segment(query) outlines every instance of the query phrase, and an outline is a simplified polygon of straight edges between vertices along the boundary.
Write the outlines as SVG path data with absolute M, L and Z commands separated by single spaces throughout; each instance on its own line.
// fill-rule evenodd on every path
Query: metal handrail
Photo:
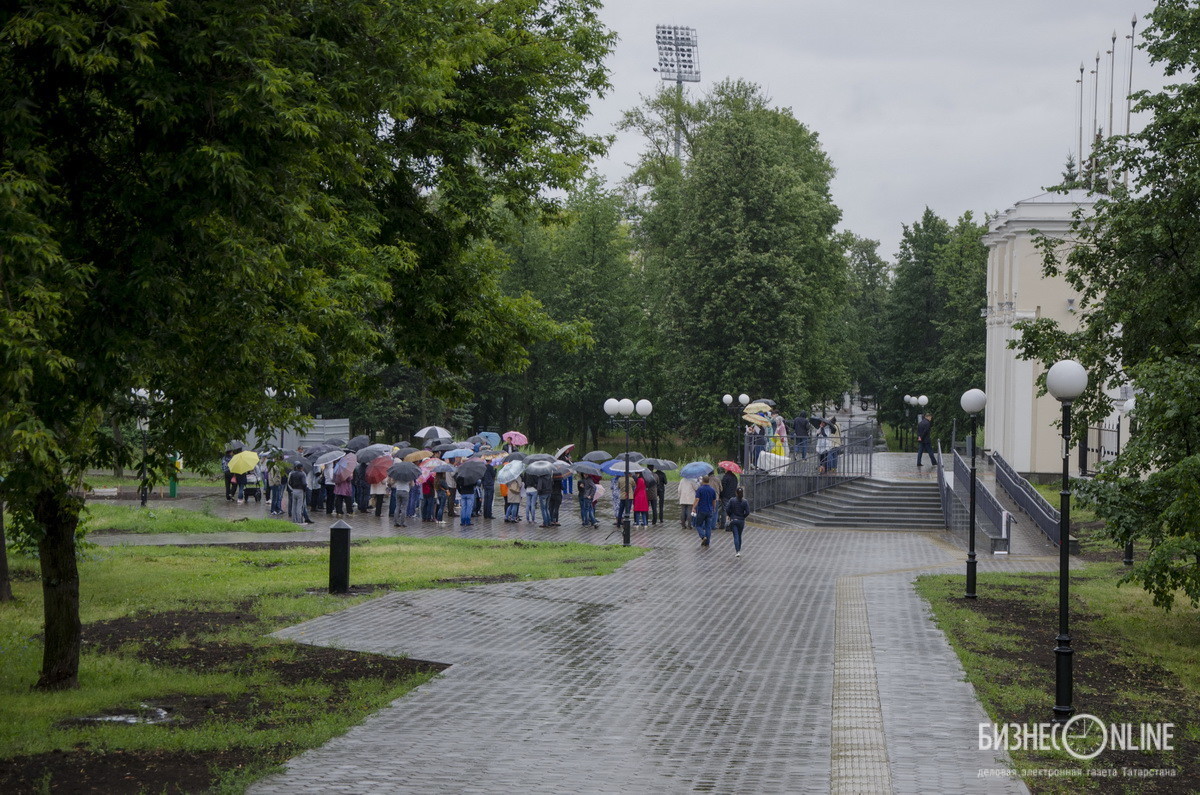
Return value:
M 759 510 L 781 502 L 805 496 L 857 478 L 869 477 L 873 470 L 873 457 L 877 426 L 873 421 L 842 424 L 842 444 L 828 452 L 824 463 L 834 465 L 822 472 L 821 458 L 815 451 L 815 439 L 809 437 L 807 458 L 801 457 L 800 445 L 783 447 L 788 438 L 771 435 L 745 435 L 743 446 L 743 461 L 747 462 L 743 482 L 752 510 Z M 786 450 L 785 456 L 770 452 L 779 449 Z
M 1060 514 L 1025 478 L 1018 474 L 998 452 L 993 452 L 992 457 L 995 467 L 996 481 L 1011 499 L 1032 518 L 1040 530 L 1057 546 L 1060 542 L 1059 526 Z

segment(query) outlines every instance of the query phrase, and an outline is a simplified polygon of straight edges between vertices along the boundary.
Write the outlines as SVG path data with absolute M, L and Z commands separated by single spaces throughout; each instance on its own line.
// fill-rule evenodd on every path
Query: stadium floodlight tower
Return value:
M 658 66 L 656 70 L 664 81 L 676 81 L 676 103 L 682 102 L 682 83 L 687 82 L 700 82 L 697 60 L 698 37 L 695 28 L 673 25 L 656 25 L 656 39 L 658 51 Z M 677 108 L 676 114 L 675 153 L 676 160 L 681 157 L 681 119 Z

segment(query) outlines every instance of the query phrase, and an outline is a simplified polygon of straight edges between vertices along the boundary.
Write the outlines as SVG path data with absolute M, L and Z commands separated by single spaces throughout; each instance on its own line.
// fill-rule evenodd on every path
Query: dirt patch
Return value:
M 1094 762 L 1094 767 L 1142 769 L 1164 767 L 1177 767 L 1177 777 L 1136 779 L 1138 792 L 1165 793 L 1200 791 L 1200 741 L 1184 738 L 1184 729 L 1193 725 L 1200 703 L 1165 669 L 1147 660 L 1134 659 L 1112 645 L 1095 643 L 1088 624 L 1102 617 L 1076 609 L 1071 615 L 1073 659 L 1074 705 L 1078 713 L 1089 713 L 1111 723 L 1140 723 L 1175 723 L 1174 751 L 1169 757 L 1138 751 L 1107 750 Z M 1027 640 L 1014 649 L 967 644 L 972 652 L 1002 661 L 998 681 L 1003 684 L 1020 683 L 1047 693 L 1046 708 L 1035 711 L 1014 709 L 999 716 L 1000 722 L 1031 724 L 1049 722 L 1055 683 L 1055 640 L 1058 624 L 1057 601 L 1035 587 L 993 584 L 981 591 L 979 600 L 954 600 L 984 615 L 996 630 L 1008 636 Z M 1024 767 L 1080 767 L 1077 762 L 1031 754 Z M 1119 778 L 1115 780 L 1091 779 L 1099 791 L 1125 792 L 1132 779 Z M 1025 781 L 1033 792 L 1061 791 L 1061 781 L 1033 778 Z M 1058 579 L 1044 574 L 1038 579 Z
M 230 610 L 177 610 L 141 614 L 85 625 L 82 639 L 89 650 L 118 653 L 150 663 L 201 672 L 269 672 L 276 681 L 290 683 L 313 682 L 328 687 L 319 696 L 321 709 L 335 710 L 354 699 L 357 684 L 369 679 L 394 684 L 414 674 L 442 671 L 447 664 L 265 639 L 257 643 L 229 640 L 230 629 L 264 633 L 274 628 L 253 612 L 253 603 L 243 603 Z M 246 768 L 259 769 L 285 761 L 300 749 L 281 747 L 263 749 L 230 748 L 210 751 L 101 751 L 77 747 L 44 754 L 7 759 L 0 765 L 0 792 L 194 792 L 210 790 L 222 772 Z M 60 725 L 75 727 L 99 725 L 103 716 L 166 714 L 167 720 L 155 721 L 154 730 L 167 732 L 212 722 L 233 722 L 262 732 L 280 727 L 281 715 L 291 714 L 288 704 L 304 697 L 280 695 L 281 690 L 256 687 L 234 696 L 223 694 L 180 694 L 155 698 L 128 705 L 128 709 L 75 718 Z M 357 586 L 374 589 L 388 586 Z
M 39 791 L 73 793 L 184 793 L 205 791 L 215 783 L 213 768 L 232 770 L 283 763 L 293 752 L 282 748 L 266 749 L 238 749 L 204 752 L 181 752 L 65 749 L 43 754 L 6 759 L 0 767 L 0 791 L 18 793 Z

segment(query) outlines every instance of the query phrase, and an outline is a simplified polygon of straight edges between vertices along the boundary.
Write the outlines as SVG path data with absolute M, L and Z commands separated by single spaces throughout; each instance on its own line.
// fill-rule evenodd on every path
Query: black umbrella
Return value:
M 554 465 L 553 460 L 547 460 L 543 459 L 529 463 L 526 467 L 525 471 L 530 474 L 536 476 L 551 474 L 554 472 Z
M 814 417 L 809 417 L 809 422 L 814 428 L 819 428 L 821 424 L 827 422 L 826 418 Z
M 285 461 L 289 468 L 294 468 L 296 464 L 300 464 L 304 472 L 311 472 L 312 468 L 312 462 L 302 456 L 294 454 L 285 455 L 283 459 Z
M 601 463 L 612 458 L 612 455 L 605 451 L 601 450 L 595 450 L 585 454 L 582 458 L 582 460 L 596 463 Z
M 554 456 L 544 453 L 537 453 L 526 456 L 525 460 L 527 464 L 530 463 L 540 461 L 547 461 L 552 462 L 556 460 Z
M 504 458 L 504 462 L 521 461 L 525 461 L 528 456 L 524 453 L 516 451 L 507 454 Z
M 306 449 L 304 455 L 307 458 L 314 460 L 323 454 L 340 448 L 333 445 L 323 443 L 319 443 Z
M 576 473 L 583 475 L 592 475 L 599 476 L 603 474 L 600 469 L 599 465 L 594 462 L 588 461 L 575 462 L 571 467 Z
M 356 454 L 360 463 L 367 463 L 383 455 L 391 455 L 393 446 L 384 444 L 375 444 L 358 450 Z
M 421 471 L 420 467 L 413 463 L 402 461 L 397 461 L 387 471 L 388 476 L 398 481 L 410 481 L 414 480 L 421 475 Z
M 370 439 L 367 435 L 358 435 L 347 442 L 344 447 L 351 452 L 356 452 L 367 447 L 371 444 Z
M 243 450 L 247 448 L 247 444 L 242 440 L 235 440 L 237 439 L 228 441 L 224 449 L 227 450 Z
M 648 470 L 640 473 L 648 487 L 656 485 L 657 482 L 657 478 L 655 474 Z
M 777 405 L 775 401 L 768 399 L 759 399 L 753 402 L 763 403 L 771 407 L 775 407 Z
M 428 448 L 434 452 L 444 452 L 452 449 L 456 449 L 454 444 L 445 442 L 434 444 L 432 447 Z
M 457 468 L 456 476 L 464 480 L 469 483 L 481 479 L 486 471 L 488 466 L 487 462 L 477 459 L 469 459 Z
M 627 460 L 632 463 L 640 461 L 646 457 L 644 454 L 636 451 L 631 451 L 627 453 L 621 453 L 613 457 L 616 459 L 623 461 Z
M 345 439 L 338 437 L 333 437 L 335 438 L 326 439 L 324 444 L 337 448 L 343 448 L 347 443 Z
M 490 446 L 489 440 L 480 435 L 474 435 L 465 440 L 473 445 L 478 444 L 482 446 Z

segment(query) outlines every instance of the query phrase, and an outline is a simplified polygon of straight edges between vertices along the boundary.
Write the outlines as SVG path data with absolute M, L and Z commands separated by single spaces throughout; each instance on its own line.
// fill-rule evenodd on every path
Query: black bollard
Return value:
M 343 594 L 349 592 L 350 535 L 351 527 L 344 521 L 340 520 L 330 527 L 329 590 L 330 594 Z
M 625 516 L 622 527 L 623 546 L 631 546 L 631 525 L 629 517 Z

